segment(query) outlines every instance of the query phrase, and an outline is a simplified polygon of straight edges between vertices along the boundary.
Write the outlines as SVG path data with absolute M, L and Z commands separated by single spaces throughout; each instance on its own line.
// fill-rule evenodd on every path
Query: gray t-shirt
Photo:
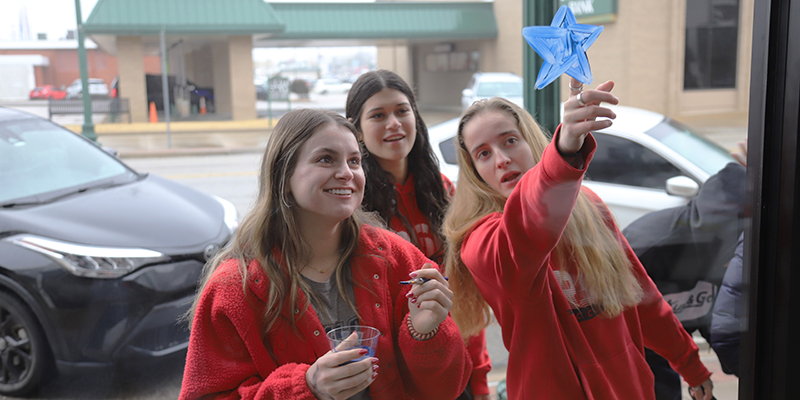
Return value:
M 359 321 L 355 312 L 342 297 L 336 284 L 335 274 L 331 276 L 327 282 L 317 282 L 304 277 L 305 280 L 318 296 L 321 304 L 312 304 L 312 305 L 323 326 L 326 333 L 337 328 L 342 327 L 359 325 Z M 348 398 L 354 400 L 371 400 L 368 388 Z M 346 284 L 345 292 L 353 304 L 355 304 L 355 299 L 352 285 Z

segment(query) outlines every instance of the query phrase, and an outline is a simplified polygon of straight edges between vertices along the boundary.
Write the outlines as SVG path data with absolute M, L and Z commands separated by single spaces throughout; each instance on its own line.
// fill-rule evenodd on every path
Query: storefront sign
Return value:
M 587 24 L 598 24 L 616 21 L 617 7 L 617 0 L 559 0 L 559 6 L 564 5 L 568 6 L 572 11 L 576 18 L 578 23 Z

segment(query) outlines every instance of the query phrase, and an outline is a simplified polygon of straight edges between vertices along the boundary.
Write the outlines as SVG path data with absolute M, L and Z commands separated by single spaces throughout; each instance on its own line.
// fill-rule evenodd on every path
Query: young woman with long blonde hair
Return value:
M 444 229 L 450 251 L 446 260 L 446 271 L 455 295 L 451 314 L 465 337 L 487 326 L 493 313 L 502 329 L 504 342 L 510 353 L 507 372 L 507 389 L 510 399 L 654 399 L 653 377 L 644 359 L 645 345 L 663 355 L 693 388 L 699 399 L 711 400 L 710 374 L 699 360 L 698 348 L 681 326 L 620 233 L 609 210 L 594 193 L 580 185 L 597 144 L 589 132 L 610 126 L 615 113 L 599 103 L 619 103 L 611 93 L 613 82 L 602 83 L 596 90 L 581 91 L 583 86 L 573 78 L 571 86 L 578 87 L 564 106 L 564 120 L 550 142 L 527 111 L 500 97 L 478 102 L 469 108 L 459 123 L 457 148 L 459 168 L 458 188 L 445 219 Z
M 231 246 L 206 266 L 197 298 L 190 316 L 192 328 L 180 399 L 213 398 L 250 399 L 454 399 L 465 389 L 473 366 L 456 325 L 448 316 L 453 296 L 444 277 L 416 247 L 393 233 L 364 223 L 365 217 L 359 210 L 365 186 L 361 151 L 354 126 L 341 116 L 331 111 L 300 109 L 284 115 L 274 129 L 267 144 L 259 176 L 259 195 L 252 211 L 243 220 Z M 352 329 L 353 325 L 367 325 L 381 332 L 374 355 L 363 348 L 332 352 L 325 332 L 338 328 Z M 423 284 L 403 285 L 399 283 L 416 277 L 427 279 Z

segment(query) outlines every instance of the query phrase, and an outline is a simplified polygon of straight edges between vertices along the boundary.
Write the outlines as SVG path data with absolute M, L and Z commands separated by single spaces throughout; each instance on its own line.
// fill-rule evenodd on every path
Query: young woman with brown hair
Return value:
M 456 325 L 448 316 L 453 296 L 441 274 L 417 248 L 393 233 L 365 224 L 365 216 L 359 212 L 365 181 L 361 165 L 362 155 L 355 128 L 340 115 L 328 111 L 305 109 L 290 112 L 277 123 L 266 146 L 259 177 L 259 193 L 252 211 L 244 218 L 231 245 L 207 265 L 191 316 L 192 329 L 180 399 L 194 399 L 204 397 L 245 399 L 454 399 L 466 386 L 473 366 Z M 367 324 L 381 332 L 374 356 L 361 349 L 332 352 L 325 333 L 333 328 Z M 429 279 L 424 284 L 400 285 L 411 276 Z
M 363 159 L 367 183 L 363 202 L 364 210 L 378 213 L 388 227 L 420 249 L 425 255 L 438 263 L 442 262 L 445 252 L 445 240 L 440 230 L 445 210 L 455 190 L 454 184 L 440 172 L 428 135 L 427 128 L 419 113 L 413 92 L 406 82 L 396 73 L 386 70 L 378 70 L 361 74 L 348 93 L 346 115 L 361 134 L 364 145 L 369 154 Z M 492 368 L 486 345 L 484 330 L 477 330 L 467 340 L 474 367 L 468 391 L 461 399 L 489 400 L 489 390 L 487 374 Z

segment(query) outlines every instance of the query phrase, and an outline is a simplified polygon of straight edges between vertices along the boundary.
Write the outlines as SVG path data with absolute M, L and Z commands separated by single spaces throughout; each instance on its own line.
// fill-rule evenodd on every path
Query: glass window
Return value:
M 735 88 L 739 23 L 739 0 L 693 0 L 687 2 L 686 11 L 685 57 L 684 76 L 684 89 L 700 89 Z
M 593 134 L 597 142 L 597 149 L 586 173 L 587 178 L 593 181 L 665 190 L 667 179 L 684 174 L 668 161 L 656 153 L 635 142 L 614 136 L 595 132 Z
M 477 97 L 519 97 L 523 95 L 523 87 L 522 80 L 518 82 L 481 82 L 478 87 L 477 92 Z
M 82 185 L 89 185 L 102 180 L 119 176 L 133 179 L 134 173 L 105 152 L 74 134 L 48 122 L 37 120 L 10 121 L 0 126 L 0 193 L 0 202 L 36 196 Z
M 457 165 L 457 158 L 455 145 L 455 141 L 456 137 L 455 136 L 439 143 L 439 147 L 444 160 L 448 164 Z
M 687 127 L 671 119 L 668 119 L 646 132 L 647 134 L 661 142 L 710 174 L 715 174 L 729 163 L 736 161 L 727 150 L 703 137 L 693 132 Z

